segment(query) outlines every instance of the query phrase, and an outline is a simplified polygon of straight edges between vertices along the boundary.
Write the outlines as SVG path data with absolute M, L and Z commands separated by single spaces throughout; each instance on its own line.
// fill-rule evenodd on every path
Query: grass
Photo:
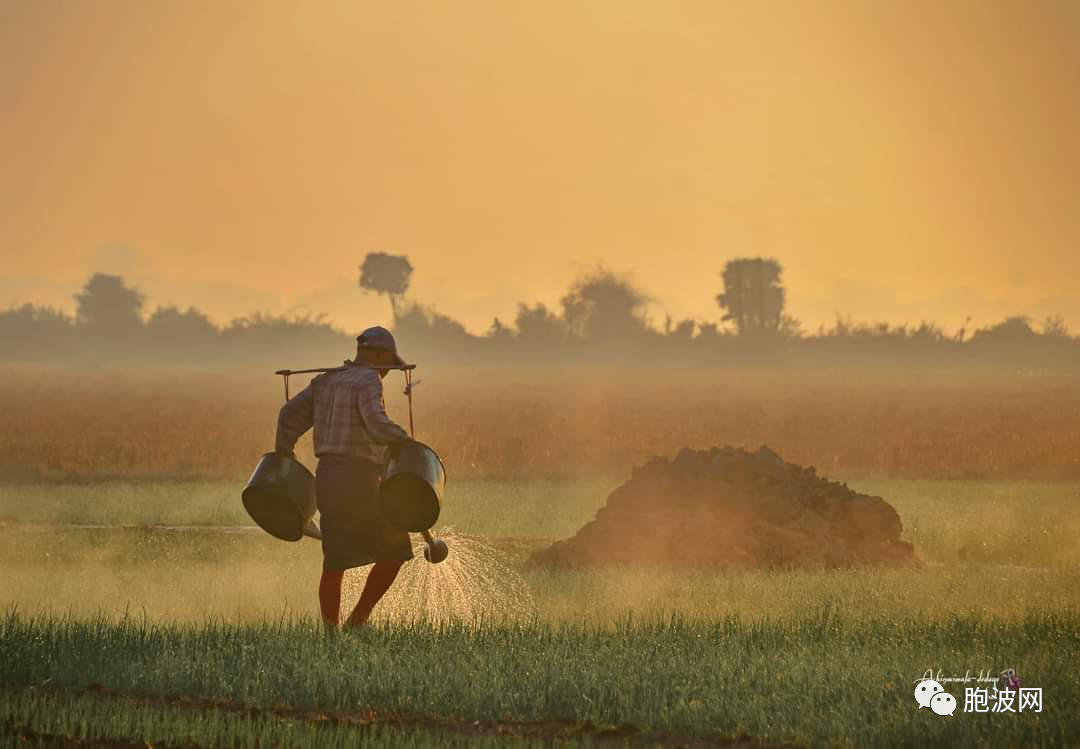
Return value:
M 550 622 L 590 622 L 603 626 L 626 616 L 679 614 L 706 619 L 736 614 L 752 620 L 809 611 L 825 602 L 857 615 L 976 614 L 1014 619 L 1030 608 L 1080 608 L 1080 566 L 1068 563 L 1055 543 L 1014 550 L 1016 538 L 1069 534 L 1069 523 L 1048 524 L 1054 509 L 1053 494 L 1044 494 L 1042 510 L 1019 514 L 1027 495 L 996 497 L 992 512 L 976 514 L 982 487 L 971 487 L 966 502 L 926 500 L 921 522 L 928 533 L 913 537 L 926 566 L 908 569 L 875 569 L 681 573 L 615 568 L 587 571 L 550 571 L 522 566 L 529 553 L 550 540 L 450 533 L 451 560 L 435 568 L 418 559 L 407 566 L 379 611 L 389 622 L 441 611 L 464 616 L 479 609 L 504 613 L 511 609 Z M 17 605 L 24 611 L 70 612 L 85 616 L 135 609 L 156 621 L 199 621 L 208 616 L 249 623 L 312 612 L 322 553 L 316 542 L 283 543 L 258 531 L 224 532 L 212 529 L 171 531 L 152 528 L 60 528 L 53 526 L 10 524 L 0 530 L 0 605 Z M 461 594 L 484 599 L 474 606 L 443 593 L 471 577 L 481 582 Z M 987 538 L 986 546 L 959 561 L 951 551 L 972 539 Z M 346 603 L 350 606 L 366 571 L 351 571 Z M 496 526 L 502 534 L 548 528 L 531 524 Z M 1002 518 L 1014 518 L 1009 528 L 995 531 Z M 476 511 L 476 520 L 490 523 L 489 512 Z M 949 522 L 967 505 L 961 519 L 972 526 Z
M 605 626 L 626 616 L 679 614 L 706 619 L 736 614 L 755 620 L 811 610 L 825 602 L 859 615 L 958 614 L 976 613 L 1014 619 L 1030 608 L 1080 608 L 1080 567 L 1039 568 L 972 564 L 937 564 L 915 569 L 880 569 L 678 573 L 614 568 L 587 572 L 522 569 L 513 563 L 513 551 L 501 552 L 480 540 L 451 538 L 451 569 L 458 576 L 479 575 L 492 581 L 482 608 L 499 615 L 519 611 L 553 623 L 586 621 Z M 47 611 L 88 616 L 132 610 L 159 622 L 196 622 L 210 616 L 236 622 L 258 623 L 287 615 L 313 615 L 321 555 L 317 542 L 287 544 L 258 534 L 172 533 L 153 531 L 5 531 L 0 532 L 0 606 L 14 605 L 27 612 Z M 388 621 L 404 621 L 438 607 L 464 615 L 476 609 L 431 588 L 446 585 L 443 567 L 433 568 L 419 558 L 410 564 L 377 612 Z M 477 567 L 461 561 L 465 545 L 490 549 L 495 562 Z M 367 570 L 350 572 L 350 605 Z
M 1064 483 L 893 481 L 852 482 L 855 488 L 885 496 L 899 509 L 906 533 L 926 567 L 911 569 L 675 573 L 614 568 L 585 572 L 536 570 L 522 565 L 531 552 L 572 533 L 591 517 L 617 479 L 464 480 L 451 484 L 439 533 L 451 526 L 451 560 L 435 570 L 419 559 L 407 566 L 381 610 L 389 619 L 406 619 L 445 610 L 465 616 L 480 608 L 521 611 L 550 622 L 589 622 L 605 625 L 626 616 L 681 614 L 705 619 L 737 614 L 752 620 L 808 611 L 825 601 L 858 615 L 979 614 L 1016 619 L 1029 608 L 1080 608 L 1080 566 L 1077 555 L 1080 526 L 1075 485 Z M 204 519 L 250 524 L 239 504 L 236 485 L 226 483 L 146 482 L 135 484 L 22 485 L 4 488 L 0 501 L 0 605 L 17 605 L 23 610 L 94 615 L 134 609 L 157 621 L 195 622 L 209 616 L 242 623 L 312 613 L 321 553 L 316 542 L 283 543 L 258 531 L 166 530 L 144 527 L 63 528 L 43 523 L 65 521 L 107 526 L 167 522 L 198 526 Z M 485 599 L 474 607 L 436 591 L 471 575 L 491 583 L 468 594 Z M 349 572 L 348 606 L 366 573 Z M 445 578 L 446 568 L 459 577 Z
M 307 622 L 290 621 L 248 627 L 209 622 L 194 626 L 158 625 L 137 619 L 96 620 L 8 615 L 0 625 L 0 666 L 6 686 L 24 687 L 46 683 L 77 687 L 98 683 L 140 692 L 231 698 L 255 706 L 289 705 L 330 710 L 380 709 L 408 714 L 433 714 L 458 720 L 541 721 L 557 718 L 606 725 L 629 723 L 651 730 L 701 736 L 748 734 L 768 740 L 868 746 L 906 744 L 918 737 L 923 744 L 1063 746 L 1076 738 L 1080 711 L 1080 677 L 1073 667 L 1080 653 L 1080 613 L 1031 611 L 1015 622 L 980 616 L 859 617 L 824 605 L 800 616 L 750 622 L 732 616 L 709 622 L 679 618 L 623 621 L 616 629 L 534 623 L 494 623 L 436 626 L 419 622 L 328 638 Z M 927 668 L 957 674 L 1015 666 L 1029 685 L 1044 688 L 1043 712 L 1003 715 L 957 714 L 950 720 L 916 709 L 913 686 Z
M 881 480 L 864 479 L 848 482 L 857 491 L 883 497 L 898 510 L 904 526 L 903 538 L 914 544 L 920 558 L 945 564 L 963 563 L 1025 566 L 1080 566 L 1080 483 L 1039 481 Z
M 239 500 L 244 481 L 109 480 L 89 483 L 21 483 L 0 485 L 0 523 L 117 526 L 121 525 L 248 526 L 254 524 Z M 591 517 L 620 479 L 603 477 L 565 478 L 553 477 L 524 480 L 464 478 L 451 481 L 440 523 L 484 537 L 560 538 L 571 534 Z
M 18 607 L 0 626 L 0 722 L 55 736 L 134 736 L 168 742 L 191 737 L 201 745 L 264 746 L 284 736 L 286 745 L 480 745 L 497 739 L 458 730 L 478 720 L 536 723 L 555 720 L 611 726 L 629 723 L 660 736 L 725 738 L 746 734 L 771 742 L 863 745 L 1063 745 L 1079 732 L 1080 685 L 1071 668 L 1080 653 L 1080 567 L 1060 552 L 1076 533 L 1073 485 L 975 482 L 856 482 L 856 488 L 885 495 L 895 502 L 926 565 L 910 569 L 677 573 L 613 568 L 584 572 L 535 570 L 521 564 L 529 552 L 591 517 L 612 480 L 535 480 L 454 483 L 445 511 L 467 534 L 451 534 L 452 559 L 495 560 L 497 571 L 462 563 L 455 575 L 480 575 L 487 594 L 478 618 L 423 619 L 441 606 L 463 615 L 440 590 L 455 579 L 436 576 L 450 567 L 413 562 L 377 611 L 375 628 L 359 635 L 327 639 L 314 626 L 314 588 L 321 558 L 317 543 L 281 543 L 261 533 L 143 528 L 66 528 L 40 523 L 66 505 L 84 521 L 147 522 L 169 511 L 182 524 L 198 523 L 208 508 L 238 508 L 235 484 L 164 482 L 108 490 L 108 484 L 7 487 L 1 505 L 8 521 L 0 531 L 0 604 Z M 912 683 L 929 669 L 951 675 L 1016 667 L 1028 685 L 1044 687 L 1044 711 L 1038 714 L 937 716 L 915 708 Z M 439 718 L 439 725 L 339 726 L 266 714 L 244 718 L 233 712 L 195 711 L 79 693 L 90 683 L 135 693 L 228 698 L 265 709 L 281 703 L 323 711 L 377 710 Z M 591 742 L 593 733 L 522 735 L 518 743 Z M 345 606 L 355 600 L 363 574 L 354 573 Z M 36 522 L 17 522 L 22 507 Z
M 731 374 L 693 379 L 643 371 L 639 380 L 602 381 L 582 373 L 581 380 L 500 382 L 446 378 L 437 371 L 423 373 L 416 397 L 416 436 L 434 446 L 446 463 L 451 478 L 620 475 L 655 455 L 672 455 L 682 447 L 770 445 L 791 462 L 816 466 L 822 474 L 857 478 L 977 478 L 1043 480 L 1080 478 L 1080 391 L 1072 379 L 1016 379 L 925 381 L 909 384 L 803 377 L 773 378 Z M 272 443 L 282 395 L 278 378 L 183 374 L 150 375 L 11 369 L 0 392 L 0 475 L 10 480 L 85 480 L 177 477 L 242 481 Z M 399 381 L 390 376 L 385 387 L 389 413 L 403 423 L 407 418 Z M 300 454 L 310 460 L 310 438 L 303 439 Z
M 913 543 L 921 559 L 947 564 L 976 563 L 1022 566 L 1080 565 L 1080 483 L 1050 482 L 866 479 L 848 482 L 856 490 L 885 497 L 899 512 L 904 525 L 904 539 Z M 17 524 L 252 526 L 238 498 L 243 481 L 113 481 L 90 483 L 28 483 L 0 486 L 0 523 Z M 574 534 L 604 503 L 608 493 L 626 478 L 610 475 L 575 478 L 494 479 L 464 478 L 450 480 L 439 526 L 485 539 L 514 539 L 525 542 L 522 551 Z
M 522 744 L 601 739 L 584 724 L 640 726 L 644 742 L 751 735 L 767 741 L 839 745 L 1057 745 L 1077 743 L 1080 704 L 1080 578 L 1079 391 L 1058 383 L 1000 382 L 898 385 L 800 381 L 490 385 L 431 377 L 418 392 L 418 434 L 441 450 L 451 478 L 438 531 L 451 540 L 451 557 L 444 565 L 408 564 L 366 633 L 326 639 L 314 624 L 315 590 L 321 559 L 318 543 L 282 543 L 248 527 L 238 493 L 256 457 L 270 444 L 279 396 L 276 382 L 185 376 L 109 379 L 52 373 L 38 377 L 16 372 L 0 397 L 0 573 L 0 625 L 0 737 L 56 742 L 137 737 L 175 745 L 455 745 L 501 741 L 503 729 Z M 542 571 L 526 564 L 530 552 L 578 530 L 637 463 L 680 448 L 766 442 L 795 461 L 893 503 L 923 566 L 903 569 L 793 570 L 676 573 L 613 567 L 588 571 Z M 914 707 L 913 685 L 929 668 L 950 675 L 1008 668 L 1045 692 L 1042 714 L 937 716 Z M 145 693 L 231 699 L 253 710 L 152 701 Z M 353 718 L 373 709 L 406 722 L 308 719 L 294 710 L 334 711 Z M 345 607 L 355 601 L 364 572 L 348 576 Z M 387 389 L 391 413 L 403 417 L 399 394 Z M 490 732 L 462 730 L 477 720 L 497 722 Z

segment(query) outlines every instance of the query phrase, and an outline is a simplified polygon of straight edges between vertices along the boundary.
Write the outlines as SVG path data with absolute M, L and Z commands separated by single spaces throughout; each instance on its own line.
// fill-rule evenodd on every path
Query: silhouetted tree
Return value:
M 0 325 L 6 330 L 27 335 L 42 334 L 46 335 L 66 333 L 72 328 L 74 321 L 62 311 L 52 307 L 35 305 L 27 303 L 0 312 Z
M 433 309 L 415 303 L 409 305 L 402 312 L 395 326 L 395 332 L 400 333 L 403 339 L 441 341 L 449 342 L 466 340 L 472 338 L 461 323 Z
M 394 333 L 397 339 L 400 353 L 408 362 L 436 359 L 453 359 L 463 363 L 476 361 L 476 355 L 488 339 L 470 334 L 460 322 L 431 308 L 412 302 L 403 308 L 394 326 Z
M 494 342 L 504 342 L 513 338 L 513 330 L 503 324 L 499 318 L 495 317 L 487 333 L 487 337 Z
M 214 339 L 220 332 L 207 315 L 194 307 L 189 307 L 185 312 L 174 306 L 158 307 L 148 320 L 146 326 L 154 339 L 168 341 L 180 345 L 193 342 Z
M 593 339 L 602 339 L 613 342 L 630 339 L 646 330 L 644 311 L 648 298 L 628 282 L 609 271 L 600 270 L 583 277 L 574 283 L 569 294 L 562 299 L 563 317 L 569 330 L 574 334 Z
M 722 319 L 734 322 L 739 336 L 756 336 L 781 332 L 787 322 L 788 328 L 795 324 L 793 320 L 784 320 L 785 291 L 781 283 L 782 268 L 776 259 L 758 258 L 736 258 L 726 264 L 722 273 L 724 291 L 715 298 L 720 307 L 726 311 Z
M 256 313 L 245 317 L 232 320 L 220 333 L 220 350 L 227 356 L 236 357 L 243 361 L 273 362 L 275 367 L 318 366 L 306 363 L 342 361 L 355 343 L 355 339 L 326 322 L 323 315 L 297 314 L 291 316 Z
M 381 252 L 367 253 L 363 264 L 359 266 L 360 274 L 358 284 L 361 289 L 387 295 L 390 299 L 394 320 L 398 320 L 397 297 L 405 293 L 409 284 L 409 277 L 413 269 L 406 256 L 396 256 Z
M 988 344 L 995 344 L 1004 349 L 1014 346 L 1029 343 L 1038 338 L 1038 333 L 1031 327 L 1031 318 L 1022 315 L 1009 317 L 995 325 L 975 331 L 970 343 L 984 346 Z
M 141 314 L 144 299 L 144 295 L 134 288 L 126 286 L 122 277 L 101 273 L 94 273 L 86 283 L 81 293 L 75 295 L 78 322 L 98 332 L 110 335 L 124 335 L 141 328 L 143 324 Z
M 665 336 L 671 340 L 689 343 L 694 337 L 695 330 L 697 326 L 695 321 L 688 319 L 682 320 L 673 326 L 670 323 L 670 318 L 668 318 L 668 323 L 666 327 Z
M 74 320 L 62 311 L 51 307 L 37 306 L 28 303 L 0 312 L 0 340 L 5 341 L 0 353 L 0 358 L 13 359 L 24 357 L 36 358 L 42 355 L 46 358 L 70 356 L 71 346 L 74 341 Z
M 562 341 L 566 335 L 566 327 L 562 319 L 548 310 L 543 304 L 537 304 L 534 308 L 524 304 L 519 304 L 515 322 L 518 340 L 530 346 L 543 347 Z
M 1069 336 L 1069 331 L 1067 326 L 1063 317 L 1059 315 L 1053 316 L 1046 316 L 1041 324 L 1041 335 L 1051 338 L 1060 339 L 1067 339 Z
M 721 339 L 725 334 L 716 323 L 710 322 L 702 322 L 697 324 L 697 334 L 694 340 L 700 344 L 704 344 L 713 345 Z

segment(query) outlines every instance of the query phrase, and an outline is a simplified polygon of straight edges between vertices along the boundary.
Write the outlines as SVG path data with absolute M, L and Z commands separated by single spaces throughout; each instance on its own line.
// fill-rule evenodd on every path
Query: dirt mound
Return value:
M 903 564 L 915 561 L 912 545 L 899 540 L 902 528 L 898 513 L 883 498 L 856 493 L 845 485 L 816 476 L 814 467 L 804 468 L 787 462 L 765 446 L 755 452 L 729 447 L 698 451 L 683 448 L 673 461 L 658 457 L 633 471 L 631 479 L 610 493 L 605 507 L 574 536 L 533 554 L 529 562 L 541 565 L 589 566 L 603 564 L 682 567 L 836 567 L 872 564 Z

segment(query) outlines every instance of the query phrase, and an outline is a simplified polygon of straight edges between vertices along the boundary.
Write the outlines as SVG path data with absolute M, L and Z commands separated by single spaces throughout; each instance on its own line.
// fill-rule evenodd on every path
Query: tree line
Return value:
M 358 289 L 388 297 L 394 330 L 406 355 L 424 363 L 468 367 L 570 369 L 586 366 L 598 368 L 673 367 L 706 370 L 723 367 L 776 369 L 790 371 L 976 371 L 1042 373 L 1080 373 L 1080 339 L 1071 335 L 1060 318 L 1050 318 L 1037 325 L 1026 317 L 1012 317 L 978 330 L 949 332 L 928 321 L 915 326 L 861 323 L 838 318 L 833 325 L 807 334 L 787 312 L 781 264 L 773 258 L 737 258 L 727 262 L 720 273 L 722 290 L 714 297 L 719 309 L 716 320 L 665 320 L 662 326 L 652 325 L 645 314 L 651 299 L 629 280 L 602 268 L 581 275 L 555 306 L 519 304 L 513 321 L 495 320 L 482 335 L 470 334 L 461 323 L 407 296 L 413 267 L 406 256 L 369 252 L 358 270 Z M 195 307 L 159 306 L 149 311 L 145 295 L 116 275 L 95 272 L 75 296 L 75 315 L 51 307 L 26 304 L 0 312 L 0 358 L 9 362 L 143 363 L 267 367 L 335 364 L 350 353 L 355 332 L 337 329 L 320 316 L 286 316 L 255 313 L 219 326 Z

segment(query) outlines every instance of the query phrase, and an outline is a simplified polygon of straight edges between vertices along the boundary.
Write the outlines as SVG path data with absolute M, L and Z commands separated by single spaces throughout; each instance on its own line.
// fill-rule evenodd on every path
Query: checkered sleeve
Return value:
M 313 388 L 310 384 L 299 393 L 284 404 L 280 410 L 278 420 L 275 444 L 275 450 L 282 452 L 291 452 L 300 436 L 313 426 L 314 416 L 314 393 Z
M 373 371 L 371 377 L 365 381 L 365 387 L 359 390 L 357 397 L 357 407 L 364 421 L 367 430 L 371 437 L 377 444 L 389 446 L 398 444 L 410 439 L 409 434 L 389 418 L 386 412 L 382 395 L 382 381 Z

